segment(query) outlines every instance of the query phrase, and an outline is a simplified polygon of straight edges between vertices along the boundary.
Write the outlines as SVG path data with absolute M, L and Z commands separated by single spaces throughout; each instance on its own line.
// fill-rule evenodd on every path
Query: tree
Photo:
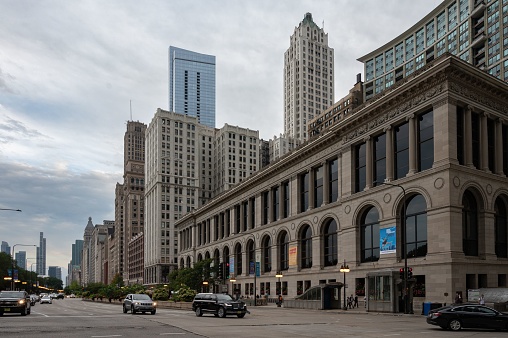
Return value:
M 205 280 L 210 282 L 212 280 L 210 276 L 211 271 L 210 267 L 211 259 L 209 259 L 194 263 L 194 268 L 186 268 L 174 270 L 169 276 L 171 290 L 178 290 L 184 285 L 197 292 L 201 290 L 203 283 Z

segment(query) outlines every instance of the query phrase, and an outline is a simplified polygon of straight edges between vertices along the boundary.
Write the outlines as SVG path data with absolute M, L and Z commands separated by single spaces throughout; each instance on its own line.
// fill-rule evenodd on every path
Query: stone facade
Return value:
M 291 298 L 318 284 L 342 282 L 344 276 L 339 270 L 342 262 L 351 268 L 346 276 L 347 294 L 367 295 L 370 309 L 395 312 L 402 309 L 401 301 L 404 290 L 398 271 L 407 263 L 415 276 L 408 280 L 410 298 L 415 309 L 425 301 L 452 303 L 456 291 L 466 295 L 467 289 L 507 286 L 508 256 L 506 252 L 507 235 L 508 169 L 508 85 L 451 55 L 444 55 L 351 112 L 351 116 L 330 128 L 318 138 L 304 145 L 176 222 L 179 267 L 190 266 L 194 262 L 211 257 L 217 262 L 233 263 L 235 292 L 245 295 L 258 294 L 275 295 L 280 285 L 275 273 L 282 272 L 282 292 Z M 394 230 L 392 247 L 384 246 L 383 236 Z M 260 262 L 260 275 L 255 279 L 251 268 L 252 262 Z M 380 140 L 385 140 L 386 150 L 378 152 Z

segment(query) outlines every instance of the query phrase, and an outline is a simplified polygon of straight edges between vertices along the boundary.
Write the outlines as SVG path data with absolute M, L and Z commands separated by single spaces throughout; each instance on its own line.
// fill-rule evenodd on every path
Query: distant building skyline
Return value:
M 43 232 L 40 232 L 40 236 L 39 245 L 36 250 L 37 274 L 41 275 L 46 275 L 46 238 L 44 238 Z
M 202 54 L 176 47 L 170 45 L 169 50 L 169 111 L 190 116 L 197 117 L 199 123 L 215 128 L 216 114 L 216 83 L 215 56 L 211 55 Z
M 48 269 L 48 273 L 49 277 L 57 278 L 58 279 L 62 280 L 62 278 L 61 267 L 57 266 L 49 266 Z
M 8 246 L 8 242 L 4 241 L 1 242 L 1 247 L 0 247 L 1 252 L 3 252 L 10 255 L 11 253 L 11 249 L 9 245 Z
M 26 259 L 27 259 L 26 255 L 26 251 L 17 251 L 19 252 L 15 253 L 15 258 L 17 265 L 18 266 L 23 269 L 26 270 Z

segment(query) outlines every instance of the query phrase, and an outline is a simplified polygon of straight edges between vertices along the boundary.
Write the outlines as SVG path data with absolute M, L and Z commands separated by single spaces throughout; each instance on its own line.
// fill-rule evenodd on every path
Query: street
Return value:
M 222 319 L 209 314 L 198 318 L 190 311 L 158 308 L 156 315 L 144 314 L 123 314 L 120 302 L 114 304 L 84 301 L 80 299 L 53 300 L 53 304 L 38 304 L 32 308 L 32 314 L 25 317 L 15 314 L 4 314 L 0 319 L 1 337 L 93 337 L 97 338 L 116 337 L 144 337 L 167 336 L 190 337 L 323 337 L 389 337 L 410 335 L 414 338 L 422 338 L 430 336 L 434 338 L 447 337 L 485 337 L 494 338 L 506 336 L 506 332 L 475 330 L 464 330 L 460 332 L 450 332 L 427 324 L 423 315 L 405 315 L 366 313 L 362 309 L 350 311 L 320 311 L 278 308 L 272 305 L 248 308 L 251 313 L 242 319 L 233 316 Z

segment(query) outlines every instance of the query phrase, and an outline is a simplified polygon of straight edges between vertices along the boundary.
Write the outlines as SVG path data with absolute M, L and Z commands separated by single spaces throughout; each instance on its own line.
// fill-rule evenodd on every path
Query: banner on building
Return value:
M 396 251 L 396 228 L 397 227 L 393 226 L 392 227 L 380 229 L 380 254 L 386 254 L 395 253 Z
M 289 266 L 296 266 L 297 264 L 297 245 L 290 245 L 289 248 Z

